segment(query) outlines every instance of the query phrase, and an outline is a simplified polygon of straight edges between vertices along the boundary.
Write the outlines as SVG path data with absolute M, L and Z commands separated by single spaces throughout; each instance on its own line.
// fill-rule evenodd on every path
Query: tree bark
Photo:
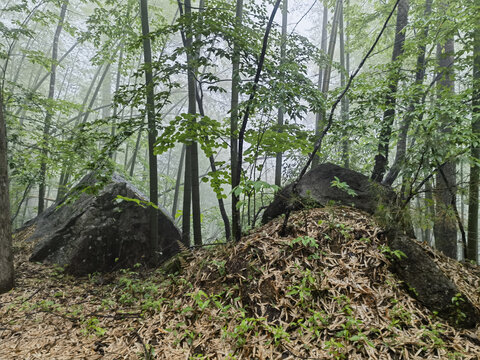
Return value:
M 440 171 L 436 174 L 436 187 L 434 193 L 436 202 L 435 207 L 434 232 L 436 247 L 446 255 L 454 259 L 457 259 L 457 229 L 455 216 L 453 215 L 456 204 L 456 165 L 454 160 L 448 160 Z M 437 84 L 439 92 L 439 97 L 454 92 L 454 78 L 451 71 L 454 61 L 454 38 L 447 38 L 444 43 L 437 46 L 437 58 L 439 70 L 443 72 Z M 450 119 L 449 114 L 443 114 L 440 119 L 442 126 L 438 131 L 447 134 L 451 132 L 451 128 L 449 127 Z M 445 3 L 440 5 L 444 7 Z
M 346 84 L 347 76 L 348 78 L 350 70 L 349 61 L 349 54 L 345 52 L 345 39 L 344 16 L 344 5 L 342 0 L 341 2 L 340 14 L 339 23 L 340 51 L 341 81 L 341 87 L 344 88 Z M 342 135 L 343 138 L 342 143 L 342 161 L 345 168 L 350 168 L 349 144 L 348 135 L 348 131 L 345 130 Z M 344 96 L 341 101 L 341 117 L 343 124 L 347 124 L 349 120 L 349 100 L 348 96 Z
M 230 138 L 231 160 L 231 175 L 232 197 L 232 239 L 238 239 L 241 235 L 241 229 L 240 212 L 238 208 L 239 197 L 233 192 L 236 186 L 237 172 L 240 170 L 237 168 L 238 156 L 238 122 L 239 118 L 238 113 L 239 97 L 240 69 L 240 52 L 236 41 L 234 41 L 233 47 L 232 70 L 231 110 L 230 127 Z M 242 25 L 243 7 L 243 0 L 236 0 L 236 22 L 235 26 L 238 32 Z
M 14 284 L 14 272 L 12 246 L 11 221 L 10 216 L 9 181 L 8 176 L 7 151 L 6 121 L 4 115 L 3 87 L 0 87 L 0 294 L 13 288 Z
M 176 182 L 174 190 L 174 195 L 172 209 L 171 214 L 173 219 L 174 218 L 175 219 L 177 212 L 178 204 L 178 200 L 180 191 L 181 179 L 182 171 L 184 167 L 184 162 L 186 149 L 186 145 L 184 144 L 183 143 L 181 150 L 180 160 L 179 165 L 177 172 Z
M 124 51 L 123 44 L 122 45 L 120 51 L 119 59 L 118 61 L 116 78 L 115 85 L 115 93 L 119 93 L 118 92 L 120 88 L 121 78 L 121 71 L 123 64 Z M 116 119 L 118 115 L 118 105 L 114 103 L 112 118 L 113 116 L 113 120 L 111 132 L 112 137 L 115 137 L 116 133 Z M 110 156 L 113 160 L 115 164 L 116 162 L 116 158 L 117 152 L 115 149 Z M 123 120 L 123 116 L 122 114 L 122 118 Z
M 282 11 L 282 33 L 281 37 L 280 58 L 280 66 L 282 67 L 285 61 L 286 51 L 287 32 L 288 10 L 288 0 L 283 0 Z M 282 166 L 283 154 L 280 152 L 276 154 L 275 179 L 275 185 L 281 187 Z M 281 129 L 284 124 L 284 110 L 283 97 L 281 103 L 278 109 L 277 124 L 281 133 Z M 279 75 L 282 81 L 283 76 L 283 72 Z
M 419 90 L 416 89 L 416 92 L 409 106 L 402 123 L 396 149 L 396 155 L 393 163 L 382 183 L 391 186 L 398 176 L 404 164 L 407 146 L 407 137 L 411 122 L 413 121 L 416 108 L 422 103 L 419 94 Z M 426 59 L 426 47 L 425 42 L 428 35 L 429 28 L 427 23 L 424 28 L 420 37 L 421 42 L 418 49 L 418 53 L 416 67 L 415 81 L 414 85 L 416 88 L 422 85 L 425 77 Z M 424 17 L 427 18 L 431 15 L 432 1 L 434 0 L 426 0 L 424 13 Z
M 186 165 L 190 166 L 189 171 L 185 170 L 185 175 L 189 177 L 188 182 L 185 178 L 185 183 L 184 192 L 191 192 L 191 199 L 193 223 L 194 245 L 202 245 L 201 224 L 200 189 L 198 173 L 199 175 L 198 144 L 194 139 L 187 147 Z M 192 119 L 193 125 L 195 125 L 197 112 L 196 105 L 196 78 L 197 69 L 195 65 L 195 58 L 199 55 L 193 52 L 193 45 L 192 10 L 190 0 L 185 0 L 185 9 L 186 26 L 184 31 L 185 35 L 184 37 L 185 41 L 184 44 L 187 54 L 187 72 L 188 94 L 188 114 L 193 115 Z M 184 216 L 182 221 L 190 223 L 190 217 Z M 200 0 L 200 11 L 202 11 L 203 5 L 203 0 Z M 189 182 L 192 189 L 185 189 Z M 184 201 L 184 205 L 190 209 L 190 205 Z M 188 201 L 188 196 L 184 195 L 184 199 Z M 185 223 L 182 227 L 188 227 Z
M 157 158 L 154 152 L 154 147 L 157 137 L 155 113 L 154 90 L 154 85 L 152 67 L 152 60 L 148 14 L 148 5 L 147 0 L 140 0 L 140 7 L 142 28 L 146 87 L 146 103 L 147 117 L 148 139 L 149 178 L 149 196 L 151 204 L 158 205 L 158 185 Z M 149 209 L 150 236 L 151 244 L 153 252 L 153 261 L 157 259 L 158 243 L 158 213 L 156 207 L 150 206 Z
M 392 56 L 392 64 L 393 68 L 389 75 L 388 84 L 388 90 L 385 103 L 386 109 L 384 113 L 380 131 L 378 147 L 373 171 L 371 176 L 372 180 L 380 182 L 382 181 L 388 164 L 389 146 L 392 131 L 392 127 L 395 116 L 396 98 L 396 94 L 399 81 L 401 60 L 399 57 L 404 54 L 405 32 L 405 28 L 408 23 L 409 0 L 400 0 L 398 6 L 395 38 Z
M 50 130 L 53 113 L 52 109 L 48 109 L 45 118 L 43 133 L 40 169 L 40 177 L 38 201 L 38 214 L 41 214 L 44 210 L 45 206 L 45 202 L 44 202 L 46 186 L 47 168 L 48 146 L 47 146 L 50 134 Z M 64 0 L 61 7 L 59 21 L 54 36 L 53 40 L 52 55 L 51 59 L 52 61 L 50 73 L 50 82 L 49 87 L 48 100 L 53 100 L 55 93 L 56 73 L 58 54 L 58 48 L 59 38 L 62 30 L 68 4 L 68 0 Z
M 328 21 L 328 9 L 327 4 L 328 3 L 324 2 L 323 11 L 322 25 L 321 44 L 321 49 L 322 53 L 326 55 L 327 49 L 327 41 L 328 33 L 327 29 Z M 323 119 L 325 116 L 325 110 L 321 109 L 316 115 L 315 129 L 315 133 L 316 137 L 319 136 L 321 129 Z M 319 91 L 322 91 L 323 77 L 324 68 L 320 65 L 319 70 L 317 86 Z M 312 168 L 319 164 L 319 157 L 317 154 L 312 161 Z
M 480 28 L 477 23 L 474 33 L 473 68 L 473 80 L 472 115 L 472 132 L 474 137 L 471 149 L 472 164 L 470 168 L 469 194 L 468 221 L 468 238 L 467 259 L 477 261 L 478 253 L 478 224 L 479 194 L 480 170 L 478 163 L 480 160 L 480 146 L 476 145 L 480 136 Z M 480 7 L 480 0 L 475 1 L 478 10 Z
M 273 9 L 266 27 L 262 45 L 262 49 L 260 55 L 252 88 L 243 117 L 238 137 L 238 143 L 237 162 L 236 166 L 237 170 L 235 176 L 233 179 L 233 189 L 240 185 L 243 160 L 243 154 L 244 138 L 250 114 L 253 109 L 253 101 L 255 98 L 266 54 L 269 36 L 275 15 L 280 5 L 281 0 L 277 0 L 274 5 Z M 235 241 L 239 241 L 241 238 L 241 234 L 240 219 L 237 225 L 238 226 L 235 230 Z

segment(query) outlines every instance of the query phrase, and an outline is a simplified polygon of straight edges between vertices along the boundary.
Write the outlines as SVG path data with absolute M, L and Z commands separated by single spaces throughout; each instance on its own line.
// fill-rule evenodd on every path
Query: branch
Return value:
M 324 138 L 330 129 L 333 123 L 333 116 L 336 108 L 351 86 L 352 82 L 366 62 L 375 48 L 384 32 L 394 12 L 398 5 L 400 0 L 397 0 L 394 6 L 386 20 L 383 26 L 374 43 L 361 62 L 354 73 L 350 77 L 348 82 L 346 86 L 342 92 L 337 98 L 333 104 L 330 112 L 327 124 L 320 135 L 319 139 L 316 142 L 313 151 L 308 160 L 306 165 L 305 165 L 296 181 L 294 183 L 293 188 L 295 192 L 298 183 L 305 174 L 307 170 L 311 165 L 312 161 L 316 154 L 320 149 Z
M 298 184 L 310 166 L 316 154 L 320 149 L 324 138 L 330 129 L 333 123 L 333 116 L 336 108 L 351 86 L 354 79 L 364 65 L 366 61 L 370 56 L 378 43 L 386 28 L 392 16 L 400 1 L 401 0 L 397 0 L 394 6 L 388 16 L 385 22 L 374 43 L 371 47 L 358 66 L 355 72 L 351 75 L 347 84 L 344 89 L 333 104 L 330 112 L 327 124 L 317 140 L 307 162 L 297 179 L 293 183 L 292 190 L 294 197 L 297 192 L 297 188 Z M 286 233 L 287 226 L 292 207 L 288 207 L 285 216 L 280 235 L 284 236 Z

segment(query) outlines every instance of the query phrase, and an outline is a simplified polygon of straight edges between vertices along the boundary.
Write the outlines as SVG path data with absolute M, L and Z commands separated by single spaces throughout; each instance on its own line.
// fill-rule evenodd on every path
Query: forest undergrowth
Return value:
M 420 304 L 412 295 L 412 291 L 389 271 L 391 260 L 402 255 L 387 247 L 382 228 L 366 213 L 347 207 L 328 207 L 301 211 L 292 214 L 287 236 L 279 236 L 283 219 L 277 219 L 253 231 L 238 243 L 208 247 L 180 254 L 181 271 L 167 275 L 163 269 L 147 270 L 140 267 L 107 274 L 95 274 L 82 278 L 71 277 L 60 267 L 28 262 L 33 244 L 23 241 L 27 234 L 17 233 L 14 242 L 17 281 L 15 289 L 0 296 L 0 359 L 371 359 L 480 359 L 479 330 L 459 330 L 452 327 Z M 423 244 L 434 260 L 476 307 L 480 310 L 480 269 L 475 265 L 458 263 Z

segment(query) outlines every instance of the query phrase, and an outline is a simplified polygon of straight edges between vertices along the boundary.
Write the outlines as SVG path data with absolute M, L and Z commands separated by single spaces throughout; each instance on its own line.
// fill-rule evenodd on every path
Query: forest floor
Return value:
M 436 316 L 409 295 L 408 289 L 389 270 L 390 259 L 396 255 L 386 247 L 382 229 L 366 214 L 345 206 L 301 211 L 293 214 L 287 237 L 278 235 L 283 222 L 279 218 L 256 230 L 236 244 L 220 245 L 183 254 L 180 258 L 181 270 L 179 274 L 166 274 L 161 270 L 130 269 L 108 274 L 95 274 L 82 278 L 75 278 L 65 273 L 62 268 L 28 262 L 33 244 L 22 241 L 22 234 L 17 234 L 14 242 L 17 283 L 14 290 L 0 296 L 0 359 L 296 359 L 480 359 L 480 329 L 457 330 Z M 476 307 L 480 309 L 480 270 L 476 266 L 459 263 L 429 249 L 432 258 Z

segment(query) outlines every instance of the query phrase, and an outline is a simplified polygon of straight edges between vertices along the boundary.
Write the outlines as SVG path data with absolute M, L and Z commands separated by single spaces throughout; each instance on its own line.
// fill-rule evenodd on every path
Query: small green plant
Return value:
M 393 327 L 399 328 L 401 329 L 402 327 L 411 325 L 412 321 L 412 314 L 402 306 L 397 302 L 399 301 L 390 301 L 395 304 L 395 305 L 390 312 L 391 319 L 390 324 Z
M 225 331 L 226 335 L 236 340 L 236 345 L 240 347 L 244 345 L 246 341 L 246 335 L 256 327 L 257 322 L 265 319 L 263 318 L 258 319 L 254 318 L 243 318 L 239 325 L 235 326 L 233 332 L 229 332 Z
M 325 347 L 332 358 L 336 360 L 345 359 L 346 359 L 346 355 L 342 353 L 342 351 L 345 347 L 345 345 L 333 339 L 332 339 L 325 342 Z
M 189 296 L 194 299 L 196 304 L 201 311 L 204 311 L 209 305 L 211 301 L 209 297 L 204 291 L 200 290 L 198 292 L 194 293 L 189 293 L 185 295 Z
M 266 329 L 273 337 L 273 342 L 275 346 L 277 346 L 284 341 L 289 341 L 289 333 L 285 331 L 285 329 L 280 325 L 276 325 L 270 326 L 272 325 L 267 325 Z
M 299 303 L 302 307 L 307 305 L 306 300 L 310 299 L 313 290 L 315 290 L 310 286 L 315 284 L 316 280 L 311 271 L 311 270 L 307 269 L 307 270 L 302 271 L 302 279 L 299 285 L 292 285 L 288 287 L 289 293 L 288 291 L 287 295 L 296 295 L 299 299 Z
M 358 195 L 357 194 L 346 182 L 341 182 L 339 178 L 335 176 L 334 178 L 335 179 L 331 181 L 331 187 L 334 187 L 339 189 L 345 192 L 350 196 L 354 197 Z
M 380 248 L 381 252 L 390 260 L 395 259 L 400 260 L 403 258 L 407 258 L 407 255 L 403 252 L 400 250 L 392 250 L 389 246 L 385 245 L 381 245 Z
M 466 315 L 461 309 L 462 304 L 465 303 L 465 300 L 460 292 L 454 295 L 451 300 L 453 305 L 455 306 L 456 312 L 456 319 L 455 319 L 457 323 L 463 322 L 466 318 Z
M 51 273 L 53 277 L 59 278 L 59 279 L 64 277 L 65 268 L 57 264 L 55 264 L 53 268 L 52 273 Z
M 217 269 L 220 275 L 220 276 L 224 276 L 226 273 L 225 266 L 226 262 L 225 260 L 221 261 L 216 260 L 212 260 L 211 262 Z
M 309 247 L 318 248 L 319 244 L 318 246 L 317 240 L 311 237 L 307 236 L 300 236 L 290 242 L 290 247 L 293 247 L 295 244 L 300 243 L 306 247 Z
M 422 326 L 423 330 L 424 330 L 422 336 L 438 347 L 444 346 L 444 342 L 441 337 L 443 332 L 442 325 L 438 323 L 434 323 L 430 325 L 430 328 L 426 327 L 427 326 Z
M 107 330 L 99 326 L 99 322 L 98 318 L 94 317 L 91 318 L 87 319 L 85 323 L 86 328 L 82 329 L 82 333 L 87 336 L 89 333 L 93 333 L 98 336 L 104 336 Z

